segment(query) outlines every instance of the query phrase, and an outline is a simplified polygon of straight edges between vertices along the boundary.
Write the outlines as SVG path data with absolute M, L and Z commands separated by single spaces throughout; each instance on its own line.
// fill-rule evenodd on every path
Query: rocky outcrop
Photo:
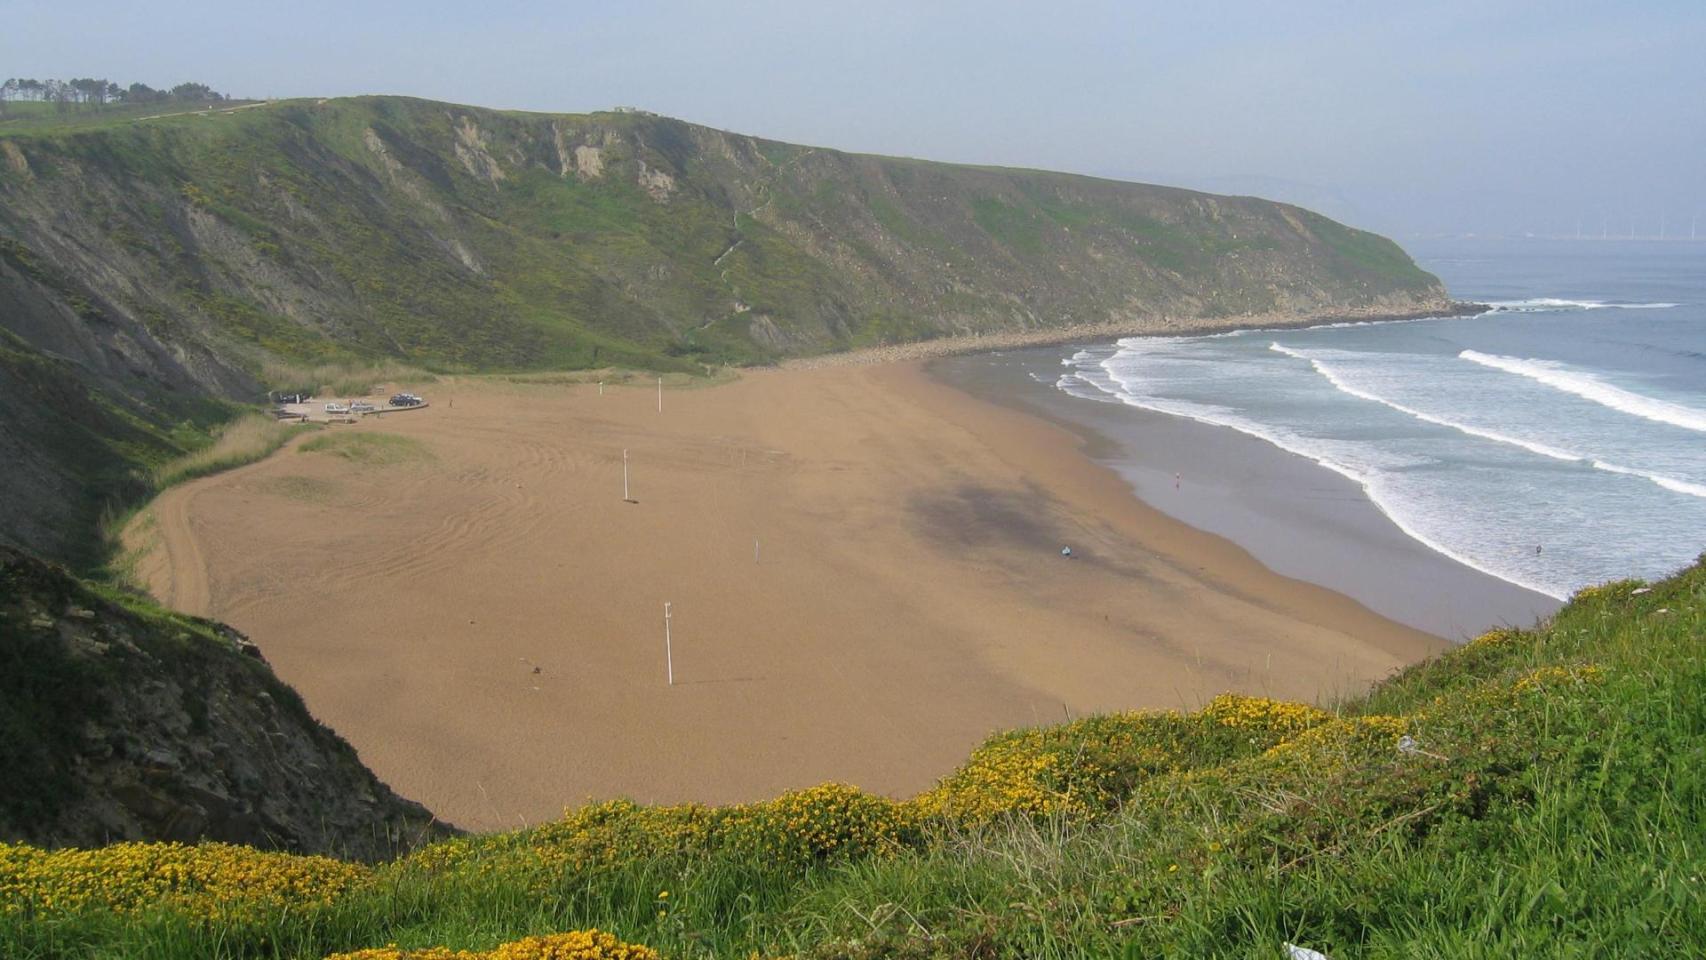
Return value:
M 313 719 L 297 694 L 276 678 L 256 647 L 226 625 L 155 610 L 142 601 L 97 591 L 58 569 L 15 549 L 0 546 L 0 765 L 7 780 L 0 792 L 0 838 L 48 846 L 90 846 L 121 840 L 219 840 L 275 849 L 369 859 L 385 858 L 449 831 L 423 807 L 397 796 L 369 771 L 345 741 Z

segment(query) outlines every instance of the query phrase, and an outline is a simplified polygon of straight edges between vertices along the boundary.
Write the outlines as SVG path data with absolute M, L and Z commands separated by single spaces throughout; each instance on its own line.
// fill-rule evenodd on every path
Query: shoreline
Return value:
M 957 355 L 1060 345 L 1133 336 L 1199 336 L 1243 330 L 1288 330 L 1344 323 L 1386 323 L 1474 315 L 1491 309 L 1486 303 L 1451 300 L 1437 309 L 1396 311 L 1380 307 L 1313 314 L 1271 313 L 1238 315 L 1222 318 L 1188 318 L 1164 316 L 1137 320 L 1076 324 L 1039 330 L 962 335 L 836 352 L 785 360 L 776 365 L 776 369 L 797 370 L 928 360 Z
M 1058 369 L 1059 351 L 1038 347 L 989 357 L 991 368 L 1005 367 L 1010 376 L 980 370 L 977 355 L 932 359 L 930 373 L 954 388 L 1059 425 L 1084 437 L 1086 455 L 1119 474 L 1137 499 L 1208 534 L 1224 537 L 1248 550 L 1275 572 L 1338 591 L 1397 621 L 1458 642 L 1496 626 L 1524 626 L 1554 611 L 1562 601 L 1484 572 L 1410 535 L 1353 481 L 1261 439 L 1209 424 L 1120 404 L 1095 402 L 1070 396 L 1019 372 L 1030 356 L 1042 358 L 1051 372 Z
M 1094 712 L 1193 707 L 1224 691 L 1331 702 L 1448 645 L 1330 590 L 1273 573 L 1239 546 L 1148 508 L 1115 472 L 1084 456 L 1075 433 L 946 387 L 914 363 L 803 371 L 759 370 L 715 389 L 674 392 L 660 415 L 650 390 L 459 382 L 455 405 L 340 429 L 392 433 L 420 444 L 421 458 L 376 465 L 290 452 L 168 492 L 185 509 L 162 526 L 172 564 L 195 566 L 205 578 L 208 613 L 247 633 L 319 718 L 346 736 L 384 781 L 453 822 L 475 828 L 540 822 L 583 800 L 626 796 L 644 802 L 744 802 L 832 780 L 904 797 L 948 774 L 990 733 Z M 665 683 L 662 603 L 673 604 L 675 686 Z M 184 571 L 154 571 L 152 591 L 167 597 Z M 624 450 L 630 455 L 633 503 L 621 502 Z

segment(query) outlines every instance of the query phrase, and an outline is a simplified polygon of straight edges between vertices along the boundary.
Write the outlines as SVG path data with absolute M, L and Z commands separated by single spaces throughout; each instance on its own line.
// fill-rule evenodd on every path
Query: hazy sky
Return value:
M 3 0 L 0 76 L 92 76 L 165 85 L 193 78 L 234 94 L 265 97 L 398 93 L 491 106 L 577 112 L 622 104 L 775 139 L 873 152 L 1169 181 L 1239 192 L 1286 193 L 1341 217 L 1389 231 L 1512 231 L 1597 232 L 1656 234 L 1664 214 L 1673 233 L 1706 214 L 1706 0 L 1491 0 L 1137 3 L 783 2 L 731 0 L 715 3 L 324 2 L 247 3 L 176 0 L 52 4 Z

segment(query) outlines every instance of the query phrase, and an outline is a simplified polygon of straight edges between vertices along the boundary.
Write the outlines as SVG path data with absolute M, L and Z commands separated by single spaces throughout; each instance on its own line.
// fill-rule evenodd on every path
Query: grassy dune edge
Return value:
M 1343 957 L 1681 956 L 1706 952 L 1706 661 L 1706 560 L 1661 583 L 1618 582 L 1583 590 L 1549 623 L 1534 630 L 1499 630 L 1407 670 L 1335 709 L 1226 694 L 1195 713 L 1116 714 L 994 736 L 931 791 L 900 801 L 830 783 L 751 805 L 646 807 L 620 800 L 583 806 L 534 829 L 445 840 L 378 867 L 222 845 L 126 844 L 61 852 L 0 843 L 0 955 L 11 957 L 321 957 L 354 950 L 359 957 L 478 957 L 751 956 L 870 957 L 1277 956 L 1287 941 Z

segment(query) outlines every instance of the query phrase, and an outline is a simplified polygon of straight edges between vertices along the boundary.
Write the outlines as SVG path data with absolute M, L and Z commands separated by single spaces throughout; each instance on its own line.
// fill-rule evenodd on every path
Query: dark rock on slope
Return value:
M 0 545 L 0 824 L 0 838 L 49 846 L 86 846 L 121 840 L 219 840 L 275 849 L 369 859 L 385 858 L 450 830 L 420 805 L 398 797 L 364 767 L 351 746 L 311 716 L 295 692 L 276 678 L 255 647 L 225 625 L 157 610 L 123 595 L 95 590 L 60 569 Z

